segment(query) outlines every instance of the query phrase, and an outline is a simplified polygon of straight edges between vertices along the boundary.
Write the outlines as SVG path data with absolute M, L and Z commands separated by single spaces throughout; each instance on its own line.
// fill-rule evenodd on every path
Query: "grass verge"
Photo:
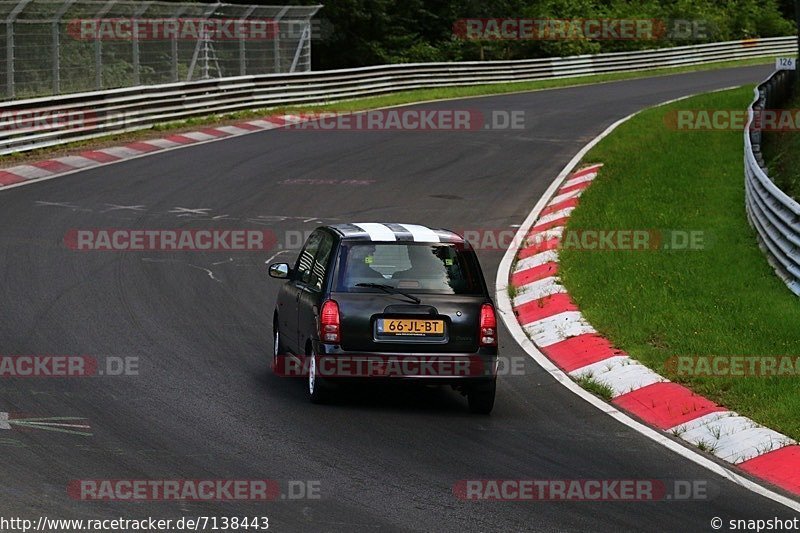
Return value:
M 800 201 L 800 133 L 796 129 L 787 131 L 767 132 L 764 136 L 762 147 L 769 172 L 771 178 L 779 188 L 795 199 Z M 800 93 L 783 108 L 790 110 L 797 110 L 800 106 Z
M 800 376 L 764 377 L 706 377 L 681 375 L 669 361 L 675 356 L 800 356 L 800 302 L 776 276 L 757 245 L 754 230 L 747 224 L 744 206 L 742 133 L 735 131 L 678 131 L 665 126 L 664 114 L 677 109 L 745 109 L 752 97 L 752 86 L 709 94 L 642 112 L 599 143 L 586 157 L 587 162 L 604 162 L 604 167 L 569 220 L 568 230 L 659 230 L 702 231 L 703 249 L 688 251 L 661 248 L 644 251 L 596 251 L 569 249 L 561 252 L 560 274 L 569 291 L 591 324 L 620 348 L 655 371 L 794 439 L 800 439 Z
M 577 377 L 575 380 L 581 387 L 585 389 L 606 401 L 611 401 L 613 397 L 613 390 L 607 385 L 599 382 L 592 376 L 587 374 Z
M 489 95 L 609 82 L 630 79 L 727 68 L 766 64 L 774 61 L 773 56 L 674 68 L 664 68 L 633 72 L 591 75 L 572 78 L 513 83 L 505 83 L 460 87 L 451 87 L 405 91 L 380 96 L 357 99 L 316 106 L 294 106 L 244 111 L 221 115 L 208 115 L 175 122 L 162 123 L 151 128 L 128 133 L 109 135 L 87 140 L 25 152 L 19 152 L 0 156 L 0 167 L 7 167 L 44 158 L 71 154 L 82 150 L 106 147 L 153 137 L 154 133 L 178 133 L 202 126 L 219 125 L 263 117 L 268 114 L 276 114 L 330 111 L 345 112 L 358 111 L 425 101 Z

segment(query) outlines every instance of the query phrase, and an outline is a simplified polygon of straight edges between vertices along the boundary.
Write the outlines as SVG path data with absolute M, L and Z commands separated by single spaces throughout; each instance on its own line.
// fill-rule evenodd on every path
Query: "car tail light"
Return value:
M 320 316 L 320 339 L 323 343 L 340 344 L 340 323 L 339 310 L 337 302 L 333 300 L 326 300 L 322 306 Z
M 495 311 L 494 307 L 489 304 L 482 304 L 480 316 L 480 329 L 479 334 L 480 342 L 480 346 L 497 346 L 497 325 Z

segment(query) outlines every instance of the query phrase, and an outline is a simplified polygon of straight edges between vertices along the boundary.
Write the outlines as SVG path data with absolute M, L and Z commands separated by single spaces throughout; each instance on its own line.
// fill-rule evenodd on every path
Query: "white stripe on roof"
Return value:
M 424 226 L 412 224 L 398 224 L 412 234 L 412 236 L 415 242 L 441 242 L 440 236 L 435 232 L 429 228 Z
M 375 241 L 396 241 L 396 237 L 393 231 L 389 227 L 379 223 L 354 223 L 353 225 L 357 226 L 368 233 L 370 240 Z

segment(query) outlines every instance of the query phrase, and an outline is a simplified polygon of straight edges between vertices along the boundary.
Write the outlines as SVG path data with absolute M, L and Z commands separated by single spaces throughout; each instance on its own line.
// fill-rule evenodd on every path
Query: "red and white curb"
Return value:
M 193 145 L 215 141 L 278 128 L 304 121 L 296 116 L 283 115 L 266 117 L 262 119 L 247 121 L 232 125 L 203 128 L 195 131 L 169 135 L 159 138 L 128 143 L 120 146 L 85 151 L 77 154 L 54 158 L 11 167 L 0 170 L 0 190 L 34 182 L 41 181 L 91 168 Z
M 558 244 L 572 211 L 577 207 L 582 192 L 592 184 L 603 165 L 593 165 L 567 175 L 517 242 L 520 246 L 513 252 L 516 258 L 508 273 L 508 284 L 514 288 L 514 297 L 509 302 L 516 321 L 538 350 L 572 379 L 588 377 L 612 390 L 612 405 L 659 430 L 667 432 L 755 476 L 800 496 L 800 448 L 795 441 L 694 393 L 684 386 L 671 382 L 616 348 L 598 333 L 583 316 L 558 277 Z

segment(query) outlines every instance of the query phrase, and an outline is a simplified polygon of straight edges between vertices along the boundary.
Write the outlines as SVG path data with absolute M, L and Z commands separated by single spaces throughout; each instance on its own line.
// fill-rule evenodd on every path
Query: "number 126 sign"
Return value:
M 776 70 L 796 70 L 796 58 L 776 58 Z

